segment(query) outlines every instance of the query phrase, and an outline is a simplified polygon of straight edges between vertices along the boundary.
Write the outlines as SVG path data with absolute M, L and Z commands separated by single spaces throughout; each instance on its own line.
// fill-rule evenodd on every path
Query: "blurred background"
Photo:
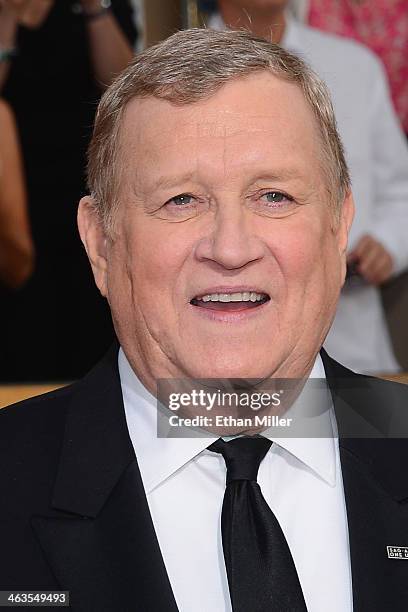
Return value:
M 403 243 L 408 243 L 408 0 L 214 0 L 0 0 L 0 405 L 80 378 L 99 360 L 114 339 L 109 310 L 95 288 L 88 262 L 76 230 L 76 210 L 80 197 L 86 193 L 86 151 L 99 98 L 116 74 L 142 49 L 185 27 L 245 28 L 289 48 L 289 29 L 308 43 L 296 52 L 325 55 L 321 48 L 337 49 L 333 36 L 365 46 L 380 65 L 378 79 L 386 82 L 383 104 L 390 106 L 389 134 L 378 134 L 378 125 L 364 136 L 373 150 L 364 160 L 367 193 L 379 193 L 378 184 L 383 186 L 381 203 L 369 202 L 376 222 L 361 228 L 350 257 L 350 273 L 342 299 L 351 304 L 355 329 L 366 328 L 367 352 L 372 352 L 370 338 L 380 337 L 366 316 L 372 306 L 377 308 L 377 317 L 388 353 L 375 361 L 353 360 L 360 348 L 339 314 L 338 328 L 328 351 L 354 369 L 403 379 L 408 367 L 408 255 Z M 371 253 L 388 254 L 396 264 L 391 272 L 373 282 L 361 277 L 358 257 L 365 256 L 357 241 L 373 227 Z M 354 66 L 341 66 L 341 56 L 330 65 L 314 65 L 315 71 L 334 74 L 344 93 L 354 86 L 348 77 Z M 361 128 L 350 91 L 348 109 L 340 111 L 349 116 L 355 114 L 354 134 Z M 380 161 L 376 158 L 378 146 L 388 148 Z M 326 32 L 325 37 L 315 37 L 311 28 Z M 364 291 L 367 309 L 356 296 Z M 384 208 L 389 193 L 391 202 Z

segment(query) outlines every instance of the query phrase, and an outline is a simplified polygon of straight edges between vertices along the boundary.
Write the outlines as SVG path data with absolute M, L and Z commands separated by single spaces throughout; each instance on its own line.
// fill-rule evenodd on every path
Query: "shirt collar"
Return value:
M 126 418 L 130 437 L 132 441 L 147 494 L 165 480 L 170 477 L 209 446 L 216 437 L 161 438 L 157 436 L 157 400 L 144 386 L 134 373 L 121 347 L 119 352 L 118 363 Z M 335 437 L 337 433 L 333 409 L 331 405 L 329 410 L 324 412 L 323 418 L 330 419 L 329 424 L 331 435 L 326 438 L 276 438 L 272 435 L 264 434 L 275 443 L 286 450 L 311 469 L 331 486 L 335 485 L 336 469 Z M 325 379 L 325 373 L 320 355 L 318 355 L 309 378 Z
M 319 416 L 315 416 L 314 431 L 318 431 L 321 436 L 324 431 L 326 437 L 292 437 L 278 438 L 266 431 L 263 434 L 279 446 L 285 449 L 313 471 L 331 486 L 336 484 L 336 446 L 338 446 L 338 431 L 330 391 L 327 385 L 324 367 L 320 354 L 318 354 L 308 379 L 319 379 L 325 382 L 325 394 L 319 394 L 320 401 L 324 404 L 317 412 Z M 296 411 L 296 406 L 302 403 L 304 396 L 303 391 L 290 410 Z
M 281 46 L 290 52 L 300 54 L 298 53 L 302 53 L 303 47 L 301 37 L 303 25 L 299 24 L 293 17 L 291 17 L 288 13 L 285 16 L 285 28 L 281 42 Z
M 185 438 L 162 438 L 157 436 L 157 400 L 144 386 L 133 371 L 121 347 L 118 358 L 119 371 L 126 418 L 130 437 L 133 444 L 146 491 L 148 493 L 206 448 L 212 442 L 212 438 L 191 437 Z
M 280 44 L 284 48 L 291 52 L 298 53 L 302 51 L 301 36 L 302 25 L 296 22 L 296 20 L 290 14 L 288 10 L 285 15 L 285 28 L 282 40 Z M 227 29 L 220 14 L 218 13 L 213 13 L 208 20 L 208 28 L 219 31 Z
M 218 13 L 212 13 L 209 17 L 207 23 L 207 27 L 210 29 L 218 31 L 222 31 L 226 29 L 226 26 L 220 14 Z

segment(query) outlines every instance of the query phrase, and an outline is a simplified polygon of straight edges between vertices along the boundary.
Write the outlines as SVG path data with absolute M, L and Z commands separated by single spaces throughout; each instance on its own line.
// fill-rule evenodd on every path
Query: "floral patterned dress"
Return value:
M 309 0 L 309 10 L 308 21 L 310 25 L 319 29 L 340 35 L 353 38 L 370 47 L 381 59 L 388 75 L 393 101 L 404 130 L 408 135 L 408 0 Z

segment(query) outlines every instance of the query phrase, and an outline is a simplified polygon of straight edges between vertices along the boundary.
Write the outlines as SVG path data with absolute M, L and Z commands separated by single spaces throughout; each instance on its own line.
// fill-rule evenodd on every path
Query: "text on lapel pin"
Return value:
M 387 546 L 387 554 L 389 559 L 404 559 L 408 560 L 408 546 Z

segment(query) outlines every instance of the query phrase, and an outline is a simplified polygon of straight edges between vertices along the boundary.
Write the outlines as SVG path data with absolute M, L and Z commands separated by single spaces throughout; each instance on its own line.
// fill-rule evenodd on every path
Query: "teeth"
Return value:
M 229 293 L 231 294 L 222 293 L 208 294 L 196 299 L 206 302 L 212 301 L 213 302 L 239 302 L 241 301 L 246 302 L 250 301 L 253 302 L 260 301 L 266 297 L 266 295 L 262 293 L 250 292 L 238 292 L 236 293 Z

